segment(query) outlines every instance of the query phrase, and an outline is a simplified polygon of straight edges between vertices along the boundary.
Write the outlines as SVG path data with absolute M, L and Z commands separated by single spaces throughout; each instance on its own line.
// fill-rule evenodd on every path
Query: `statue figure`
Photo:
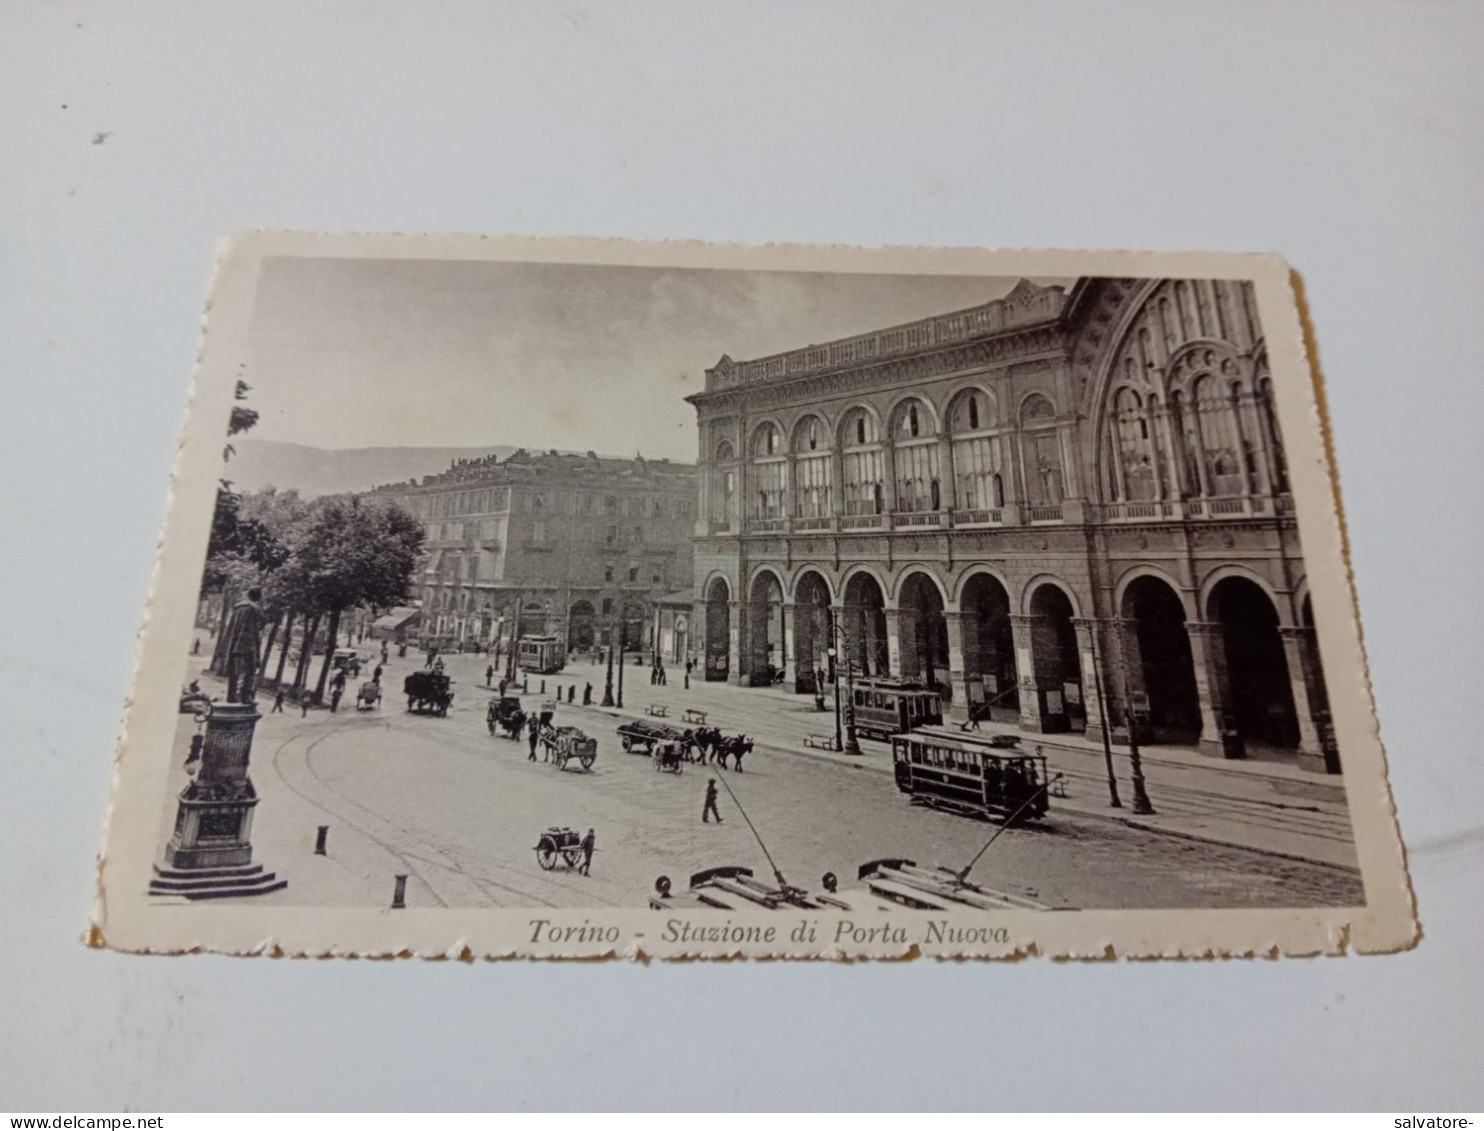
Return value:
M 254 587 L 248 590 L 246 600 L 238 603 L 233 610 L 226 631 L 226 663 L 228 679 L 227 701 L 231 703 L 255 705 L 258 668 L 260 658 L 263 615 L 260 605 L 262 589 Z

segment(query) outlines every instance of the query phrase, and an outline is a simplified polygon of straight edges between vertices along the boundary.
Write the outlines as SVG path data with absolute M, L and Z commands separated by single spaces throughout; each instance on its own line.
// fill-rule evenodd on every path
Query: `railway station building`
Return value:
M 652 648 L 655 600 L 693 585 L 691 543 L 698 489 L 696 467 L 664 460 L 628 459 L 520 450 L 501 460 L 494 457 L 459 461 L 444 472 L 417 481 L 378 487 L 375 494 L 397 501 L 423 522 L 426 534 L 424 567 L 420 584 L 424 637 L 463 647 L 501 644 L 506 653 L 514 636 L 557 635 L 573 653 L 599 649 L 622 637 L 625 650 L 644 653 Z
M 1230 281 L 1085 278 L 1065 286 L 1021 281 L 1001 297 L 969 309 L 742 362 L 723 356 L 690 400 L 698 414 L 700 468 L 693 632 L 706 679 L 810 691 L 820 672 L 833 679 L 832 643 L 857 676 L 895 676 L 935 686 L 951 716 L 993 717 L 1034 733 L 1126 731 L 1217 756 L 1280 759 L 1319 773 L 1339 771 L 1258 309 L 1251 285 Z

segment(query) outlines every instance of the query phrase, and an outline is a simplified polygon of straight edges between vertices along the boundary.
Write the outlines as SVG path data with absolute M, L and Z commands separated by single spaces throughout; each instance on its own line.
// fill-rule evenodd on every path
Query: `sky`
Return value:
M 509 445 L 695 461 L 695 413 L 681 398 L 704 387 L 704 372 L 725 353 L 740 361 L 976 305 L 1005 295 L 1018 280 L 992 277 L 799 273 L 467 261 L 276 258 L 264 262 L 251 323 L 246 377 L 253 389 L 248 403 L 262 414 L 253 437 L 324 447 Z

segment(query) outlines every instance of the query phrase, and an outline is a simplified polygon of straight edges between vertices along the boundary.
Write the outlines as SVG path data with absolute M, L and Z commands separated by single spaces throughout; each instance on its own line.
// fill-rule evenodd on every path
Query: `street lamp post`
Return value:
M 848 755 L 861 755 L 855 724 L 853 705 L 853 663 L 846 640 L 843 625 L 831 615 L 831 642 L 837 646 L 830 651 L 844 660 L 846 691 L 842 712 L 840 690 L 840 663 L 835 662 L 835 692 L 837 715 L 837 749 Z M 839 735 L 843 724 L 843 742 Z
M 838 676 L 834 682 L 835 749 L 843 752 L 843 737 Z M 826 650 L 832 668 L 838 671 L 837 652 L 832 642 L 831 646 Z
M 619 639 L 618 650 L 618 673 L 615 706 L 619 709 L 623 709 L 624 660 L 625 656 L 624 641 L 626 622 L 626 606 L 621 607 L 618 635 Z
M 1092 622 L 1090 629 L 1092 649 L 1094 684 L 1100 709 L 1101 723 L 1101 733 L 1110 799 L 1109 805 L 1113 808 L 1121 808 L 1122 804 L 1119 793 L 1114 766 L 1108 716 L 1108 703 L 1101 678 L 1100 663 L 1098 652 L 1098 635 L 1096 622 Z
M 609 633 L 606 651 L 606 674 L 604 691 L 601 703 L 602 707 L 615 707 L 613 672 L 613 656 L 614 638 L 613 620 L 610 615 Z
M 1127 731 L 1133 791 L 1132 812 L 1137 815 L 1151 815 L 1156 812 L 1148 795 L 1137 737 L 1137 725 L 1131 710 L 1132 697 L 1129 691 L 1128 670 L 1125 653 L 1124 626 L 1122 621 L 1114 620 L 1119 674 L 1123 689 L 1123 714 Z

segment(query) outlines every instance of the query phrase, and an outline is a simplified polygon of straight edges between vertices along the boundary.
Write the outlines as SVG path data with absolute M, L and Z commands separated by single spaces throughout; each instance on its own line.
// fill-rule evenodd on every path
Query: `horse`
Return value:
M 742 759 L 744 755 L 751 752 L 753 748 L 753 741 L 745 735 L 740 735 L 732 737 L 720 739 L 717 745 L 717 758 L 721 768 L 728 769 L 727 762 L 729 756 L 735 760 L 735 768 L 738 772 L 742 772 Z

